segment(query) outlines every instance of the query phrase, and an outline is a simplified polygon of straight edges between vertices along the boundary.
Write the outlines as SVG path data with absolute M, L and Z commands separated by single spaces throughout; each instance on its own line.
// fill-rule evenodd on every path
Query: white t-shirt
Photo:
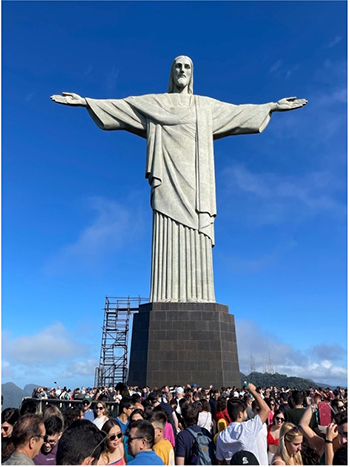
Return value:
M 262 423 L 262 427 L 257 436 L 257 446 L 258 454 L 257 458 L 258 460 L 260 465 L 268 465 L 267 441 L 267 427 L 266 423 Z
M 199 413 L 198 422 L 197 424 L 198 426 L 206 428 L 209 432 L 211 432 L 212 422 L 212 416 L 210 412 L 209 412 L 204 411 Z
M 229 465 L 233 455 L 240 450 L 245 450 L 254 454 L 259 461 L 258 439 L 258 435 L 263 425 L 260 416 L 256 415 L 255 417 L 247 421 L 241 423 L 235 422 L 231 423 L 226 429 L 221 432 L 217 438 L 216 457 L 219 461 L 226 460 Z

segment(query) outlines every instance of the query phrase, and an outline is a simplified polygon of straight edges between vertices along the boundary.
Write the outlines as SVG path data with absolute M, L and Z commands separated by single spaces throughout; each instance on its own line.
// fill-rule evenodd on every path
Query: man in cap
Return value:
M 94 418 L 95 418 L 93 410 L 91 408 L 92 403 L 92 399 L 90 396 L 86 396 L 83 401 L 82 404 L 84 415 L 84 419 L 88 420 L 92 422 L 93 422 Z

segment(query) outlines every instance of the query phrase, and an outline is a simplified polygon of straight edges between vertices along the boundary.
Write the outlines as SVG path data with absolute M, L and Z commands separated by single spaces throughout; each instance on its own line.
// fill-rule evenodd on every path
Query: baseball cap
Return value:
M 259 463 L 255 455 L 252 453 L 248 451 L 244 450 L 240 450 L 234 454 L 231 460 L 230 465 L 259 465 Z
M 176 393 L 183 394 L 184 394 L 184 389 L 182 387 L 178 387 L 176 390 Z

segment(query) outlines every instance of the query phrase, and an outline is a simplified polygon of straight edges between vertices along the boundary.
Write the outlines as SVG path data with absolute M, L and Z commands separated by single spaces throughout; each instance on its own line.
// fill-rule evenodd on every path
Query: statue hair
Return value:
M 174 91 L 174 85 L 173 74 L 176 60 L 182 57 L 183 57 L 187 58 L 190 62 L 191 66 L 191 75 L 190 80 L 188 86 L 188 92 L 189 94 L 193 94 L 193 63 L 190 57 L 183 55 L 179 55 L 181 56 L 178 56 L 173 60 L 170 72 L 170 76 L 168 88 L 168 93 L 173 93 Z

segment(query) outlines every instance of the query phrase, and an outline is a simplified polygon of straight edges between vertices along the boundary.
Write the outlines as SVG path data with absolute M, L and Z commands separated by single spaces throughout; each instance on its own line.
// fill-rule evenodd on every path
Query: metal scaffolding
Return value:
M 116 297 L 109 297 L 105 296 L 104 318 L 102 332 L 102 339 L 99 366 L 95 372 L 95 387 L 102 386 L 106 387 L 115 386 L 119 382 L 126 382 L 128 369 L 128 344 L 129 324 L 130 316 L 138 311 L 140 304 L 148 302 L 148 297 L 147 299 L 139 297 L 135 298 L 129 297 L 124 298 Z

